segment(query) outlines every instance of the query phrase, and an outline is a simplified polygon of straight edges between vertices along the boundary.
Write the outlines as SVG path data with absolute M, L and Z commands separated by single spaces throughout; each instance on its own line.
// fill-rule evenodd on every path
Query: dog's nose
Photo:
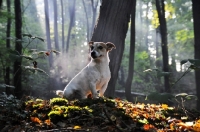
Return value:
M 95 52 L 93 51 L 92 50 L 91 55 L 95 55 Z
M 93 50 L 91 53 L 91 57 L 94 58 L 96 58 L 96 54 Z

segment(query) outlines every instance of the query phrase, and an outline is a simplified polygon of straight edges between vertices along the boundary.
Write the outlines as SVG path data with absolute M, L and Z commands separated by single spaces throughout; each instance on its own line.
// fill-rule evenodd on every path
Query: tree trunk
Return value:
M 84 6 L 84 10 L 86 15 L 86 19 L 87 31 L 87 41 L 91 40 L 90 39 L 90 35 L 89 24 L 89 20 L 86 6 L 84 0 L 82 0 L 83 6 Z
M 135 47 L 135 20 L 136 4 L 136 0 L 134 0 L 132 8 L 131 17 L 131 23 L 130 44 L 129 59 L 129 64 L 128 75 L 125 86 L 125 95 L 127 100 L 133 102 L 133 98 L 131 94 L 131 87 L 133 78 L 134 70 L 134 63 Z
M 156 61 L 155 65 L 156 63 L 156 68 L 161 69 L 162 65 L 162 63 L 160 58 L 161 54 L 160 50 L 159 46 L 160 48 L 160 41 L 159 43 L 160 37 L 160 29 L 158 26 L 156 29 L 156 36 L 155 40 L 156 46 Z M 162 89 L 164 89 L 162 85 L 161 78 L 159 77 L 157 77 L 155 81 L 156 85 L 155 83 L 155 88 L 157 92 L 164 92 L 164 90 Z
M 97 25 L 95 26 L 91 41 L 111 42 L 115 44 L 116 48 L 116 50 L 111 51 L 110 56 L 110 62 L 111 78 L 109 82 L 108 87 L 105 93 L 106 96 L 110 96 L 112 97 L 114 96 L 115 86 L 118 75 L 119 68 L 121 63 L 122 55 L 123 55 L 125 39 L 128 28 L 128 24 L 130 20 L 130 16 L 133 3 L 133 1 L 131 0 L 122 0 L 118 1 L 114 0 L 102 0 L 102 3 L 100 9 L 100 13 Z
M 0 11 L 2 6 L 3 0 L 0 0 Z
M 55 49 L 58 50 L 59 50 L 59 46 L 58 35 L 58 30 L 57 17 L 57 13 L 58 15 L 57 10 L 57 0 L 53 0 L 54 16 L 54 35 Z
M 97 0 L 95 4 L 94 0 L 91 0 L 92 6 L 92 12 L 93 16 L 92 19 L 92 28 L 91 26 L 92 29 L 90 30 L 94 30 L 94 28 L 96 20 L 96 16 L 97 10 L 98 0 Z
M 63 4 L 63 0 L 61 0 L 61 10 L 62 24 L 62 49 L 64 52 L 64 15 Z
M 156 6 L 158 14 L 158 16 L 160 24 L 161 40 L 162 53 L 163 59 L 163 71 L 165 72 L 169 72 L 168 56 L 168 47 L 167 43 L 168 45 L 167 38 L 167 28 L 165 16 L 164 1 L 165 0 L 156 0 Z M 169 82 L 169 76 L 164 76 L 164 80 L 165 92 L 171 92 Z
M 71 31 L 74 25 L 75 21 L 75 6 L 76 0 L 71 1 L 71 0 L 70 1 L 72 2 L 72 6 L 69 7 L 69 11 L 70 21 L 68 31 L 68 35 L 67 33 L 68 37 L 67 35 L 66 49 L 66 52 L 68 52 L 69 48 L 70 37 L 71 35 Z
M 44 4 L 45 16 L 45 22 L 46 30 L 47 44 L 47 49 L 50 50 L 52 49 L 51 46 L 50 29 L 49 20 L 49 7 L 48 0 L 44 0 Z M 50 68 L 52 68 L 53 58 L 51 54 L 50 54 L 48 58 L 49 60 L 49 64 Z
M 15 90 L 15 94 L 17 98 L 21 98 L 22 94 L 23 96 L 22 89 L 22 84 L 21 82 L 22 78 L 21 80 L 22 75 L 21 77 L 22 72 L 21 65 L 22 60 L 21 59 L 14 61 L 14 82 Z M 14 1 L 15 11 L 15 35 L 18 40 L 21 40 L 22 38 L 22 24 L 21 7 L 21 2 L 20 0 L 16 0 Z M 22 52 L 22 46 L 21 42 L 17 42 L 16 40 L 15 49 L 17 51 L 21 54 Z
M 200 9 L 200 1 L 198 0 L 192 0 L 193 13 L 193 17 L 194 23 L 193 21 L 194 27 L 194 58 L 196 59 L 200 59 L 200 36 L 199 38 L 200 34 L 200 24 L 199 26 L 200 20 L 200 15 L 199 17 L 200 12 L 199 7 Z M 196 86 L 196 93 L 198 98 L 197 103 L 197 110 L 200 110 L 200 80 L 199 82 L 200 78 L 200 70 L 195 70 L 195 74 Z
M 149 3 L 150 2 L 147 2 L 147 6 L 145 20 L 146 18 L 145 25 L 146 29 L 145 34 L 145 40 L 146 50 L 148 54 L 148 47 L 149 47 L 148 43 L 149 29 L 149 22 L 148 18 L 149 12 L 149 5 L 148 7 Z M 149 57 L 150 59 L 150 55 L 149 53 Z
M 9 16 L 7 19 L 7 23 L 6 38 L 7 38 L 6 41 L 6 47 L 9 48 L 10 48 L 10 38 L 9 40 L 10 36 L 11 24 L 11 19 Z M 8 85 L 10 85 L 10 67 L 9 66 L 7 67 L 6 68 L 5 83 Z M 7 11 L 9 15 L 11 12 L 10 7 L 11 3 L 10 5 L 10 0 L 8 0 L 6 1 L 7 5 Z M 9 95 L 11 94 L 11 91 L 9 87 L 6 87 L 6 94 Z

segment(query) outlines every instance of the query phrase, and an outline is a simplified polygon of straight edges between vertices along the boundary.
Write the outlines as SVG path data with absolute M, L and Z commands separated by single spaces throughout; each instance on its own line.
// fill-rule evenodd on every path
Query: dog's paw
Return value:
M 98 94 L 99 95 L 100 94 L 96 93 L 92 95 L 93 98 L 96 99 L 94 98 L 99 98 Z
M 59 90 L 57 90 L 56 92 L 56 96 L 57 94 L 58 96 L 63 97 L 63 91 Z

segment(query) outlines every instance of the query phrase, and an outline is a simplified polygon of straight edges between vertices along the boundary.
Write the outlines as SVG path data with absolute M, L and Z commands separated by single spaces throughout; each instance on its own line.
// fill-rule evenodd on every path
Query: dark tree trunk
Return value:
M 91 27 L 93 31 L 94 29 L 94 28 L 96 20 L 96 16 L 97 10 L 98 0 L 96 0 L 96 4 L 94 1 L 95 0 L 91 0 L 92 6 L 92 15 L 93 13 L 92 21 L 92 27 Z
M 114 97 L 115 86 L 118 75 L 119 68 L 121 63 L 122 55 L 123 55 L 125 39 L 128 28 L 128 24 L 130 20 L 130 16 L 133 3 L 133 1 L 131 0 L 122 0 L 118 1 L 114 0 L 102 0 L 102 3 L 100 9 L 100 13 L 97 25 L 95 26 L 91 41 L 113 42 L 116 45 L 116 49 L 110 52 L 110 62 L 111 78 L 109 82 L 108 87 L 106 91 L 105 96 L 109 96 Z
M 2 6 L 3 0 L 0 0 L 0 11 Z
M 21 74 L 22 74 L 21 63 L 22 60 L 21 59 L 14 61 L 14 82 L 15 90 L 15 94 L 17 98 L 21 98 L 22 94 L 23 95 L 22 91 Z M 15 35 L 17 39 L 21 40 L 22 38 L 22 24 L 21 7 L 21 2 L 20 0 L 16 0 L 14 1 L 15 11 Z M 16 42 L 15 46 L 15 50 L 19 52 L 21 55 L 22 51 L 22 46 L 21 42 Z
M 127 100 L 133 102 L 133 98 L 131 92 L 131 87 L 133 78 L 134 70 L 134 63 L 135 47 L 135 20 L 136 4 L 136 0 L 134 0 L 132 8 L 131 17 L 131 23 L 130 44 L 129 59 L 129 64 L 128 75 L 125 86 L 125 95 Z
M 50 50 L 52 49 L 51 46 L 50 29 L 49 20 L 49 7 L 48 0 L 44 0 L 44 4 L 45 16 L 45 22 L 46 30 L 47 44 L 47 49 Z M 48 58 L 49 60 L 49 64 L 50 68 L 52 68 L 53 58 L 51 54 L 50 55 Z
M 160 24 L 161 41 L 162 52 L 163 60 L 163 71 L 165 72 L 169 72 L 168 56 L 168 48 L 167 44 L 168 46 L 167 37 L 167 28 L 165 16 L 164 1 L 165 0 L 156 0 L 156 9 L 157 7 L 158 16 Z M 165 92 L 171 92 L 169 82 L 169 76 L 164 76 L 164 80 Z
M 91 40 L 90 39 L 90 35 L 89 24 L 89 20 L 86 6 L 84 0 L 82 0 L 83 6 L 84 6 L 84 10 L 86 15 L 86 19 L 87 31 L 87 41 Z
M 198 0 L 192 0 L 193 13 L 194 27 L 194 58 L 196 59 L 200 59 L 200 36 L 199 38 L 200 34 L 200 27 L 199 22 L 200 24 L 200 9 L 199 11 L 200 5 L 200 1 Z M 199 82 L 200 78 L 200 70 L 195 70 L 195 74 L 196 86 L 196 93 L 198 98 L 197 103 L 197 110 L 200 110 L 200 80 Z
M 75 21 L 75 6 L 76 0 L 71 1 L 71 0 L 70 1 L 72 2 L 72 6 L 69 7 L 69 12 L 70 20 L 69 25 L 68 32 L 67 36 L 68 34 L 67 38 L 66 47 L 66 52 L 68 52 L 69 48 L 70 37 L 71 35 L 71 31 L 74 25 Z
M 148 43 L 149 29 L 149 22 L 148 18 L 149 12 L 149 5 L 148 7 L 149 2 L 147 2 L 146 16 L 145 19 L 146 19 L 145 24 L 146 29 L 145 34 L 145 40 L 146 50 L 148 54 L 148 47 L 149 47 Z M 150 59 L 150 54 L 149 57 Z
M 61 0 L 61 10 L 62 24 L 62 49 L 64 52 L 64 15 L 63 4 L 63 0 Z
M 58 30 L 57 17 L 57 13 L 58 15 L 57 10 L 57 0 L 53 0 L 54 16 L 54 35 L 55 49 L 58 50 L 59 50 L 59 46 L 58 35 Z
M 156 63 L 156 68 L 160 69 L 162 67 L 162 63 L 160 59 L 161 54 L 160 50 L 159 46 L 160 48 L 160 42 L 159 44 L 160 36 L 160 32 L 159 28 L 160 27 L 156 28 L 156 36 L 155 40 L 156 46 L 156 61 L 155 65 Z M 164 86 L 160 85 L 163 84 L 161 82 L 161 78 L 156 78 L 156 83 L 155 88 L 157 92 L 164 92 L 162 88 Z
M 137 15 L 138 15 L 138 18 L 137 18 L 139 22 L 138 27 L 138 29 L 142 29 L 143 27 L 143 13 L 142 9 L 143 1 L 139 0 L 138 1 L 138 6 L 139 10 L 138 8 L 139 12 Z M 143 39 L 144 35 L 143 36 L 144 32 L 143 34 L 144 31 L 143 30 L 139 30 L 138 32 L 138 36 L 139 44 L 141 45 L 143 43 Z
M 10 38 L 9 40 L 10 36 L 11 24 L 11 20 L 10 15 L 7 19 L 7 23 L 6 38 L 7 38 L 6 41 L 6 47 L 9 48 L 10 48 Z M 8 85 L 10 85 L 10 67 L 6 67 L 5 84 L 6 83 Z M 7 11 L 9 15 L 11 13 L 10 8 L 10 0 L 8 0 L 6 1 L 7 5 Z M 9 87 L 6 87 L 6 93 L 7 95 L 11 94 L 11 91 Z

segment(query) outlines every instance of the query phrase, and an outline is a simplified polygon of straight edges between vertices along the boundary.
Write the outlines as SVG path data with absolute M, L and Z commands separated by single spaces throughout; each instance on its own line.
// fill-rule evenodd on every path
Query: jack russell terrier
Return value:
M 116 48 L 114 44 L 110 42 L 105 43 L 101 42 L 89 42 L 91 59 L 90 63 L 77 74 L 68 84 L 63 91 L 59 90 L 56 91 L 56 94 L 69 100 L 80 99 L 88 98 L 86 97 L 91 93 L 93 98 L 97 98 L 98 96 L 97 90 L 98 91 L 99 91 L 100 96 L 103 96 L 106 89 L 109 81 L 111 77 L 109 66 L 109 51 Z

